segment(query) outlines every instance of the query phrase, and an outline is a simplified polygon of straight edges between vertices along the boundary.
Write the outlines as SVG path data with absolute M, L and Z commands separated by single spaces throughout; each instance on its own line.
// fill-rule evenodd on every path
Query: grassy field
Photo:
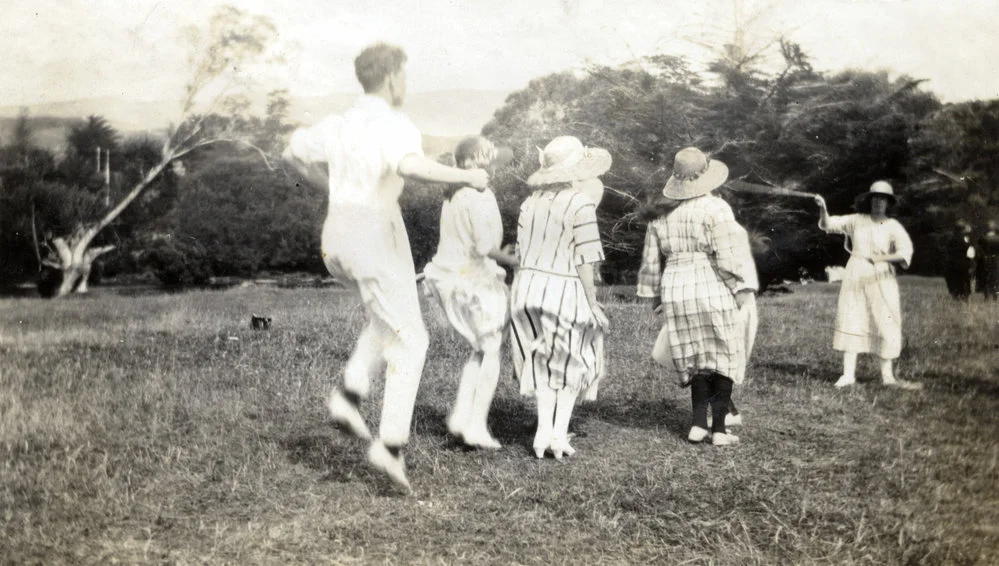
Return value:
M 572 426 L 578 455 L 565 461 L 536 460 L 530 451 L 535 415 L 531 400 L 520 398 L 506 367 L 489 422 L 505 448 L 489 453 L 465 451 L 448 440 L 444 423 L 466 352 L 457 338 L 435 331 L 417 405 L 407 463 L 416 494 L 402 498 L 364 463 L 364 446 L 333 429 L 323 402 L 350 350 L 363 314 L 340 291 L 255 288 L 136 297 L 103 294 L 57 302 L 29 299 L 0 299 L 0 564 L 315 564 L 406 563 L 429 564 L 997 564 L 999 556 L 999 307 L 976 299 L 969 305 L 949 301 L 941 279 L 902 278 L 907 349 L 899 363 L 898 376 L 927 384 L 922 393 L 885 389 L 873 381 L 878 368 L 865 360 L 858 371 L 859 386 L 843 392 L 832 388 L 841 361 L 830 345 L 837 286 L 818 283 L 760 299 L 761 327 L 750 378 L 735 395 L 746 418 L 739 446 L 722 448 L 686 443 L 690 398 L 647 357 L 658 325 L 629 289 L 602 289 L 614 327 L 608 343 L 610 373 L 597 402 L 578 407 Z M 251 311 L 274 317 L 269 332 L 249 329 Z

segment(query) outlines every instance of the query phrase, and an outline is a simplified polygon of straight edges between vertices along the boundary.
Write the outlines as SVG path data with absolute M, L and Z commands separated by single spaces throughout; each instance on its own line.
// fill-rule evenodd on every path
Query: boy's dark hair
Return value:
M 383 43 L 377 43 L 364 49 L 354 60 L 355 73 L 365 92 L 369 93 L 379 90 L 388 76 L 400 70 L 407 59 L 405 52 L 399 47 Z

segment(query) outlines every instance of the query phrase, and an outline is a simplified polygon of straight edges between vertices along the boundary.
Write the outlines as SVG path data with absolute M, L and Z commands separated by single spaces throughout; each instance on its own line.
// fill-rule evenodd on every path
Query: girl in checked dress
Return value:
M 424 270 L 424 291 L 439 303 L 452 327 L 472 346 L 472 351 L 463 369 L 455 402 L 447 424 L 449 432 L 468 446 L 487 449 L 497 449 L 502 446 L 490 433 L 487 427 L 487 417 L 500 374 L 500 353 L 504 331 L 508 322 L 508 292 L 504 281 L 507 272 L 499 264 L 515 267 L 517 263 L 510 250 L 500 248 L 503 233 L 501 216 L 494 193 L 489 188 L 481 189 L 460 186 L 453 190 L 449 188 L 441 210 L 439 243 L 436 255 Z M 483 137 L 475 136 L 461 140 L 455 151 L 455 161 L 459 168 L 470 169 L 494 166 L 498 152 L 494 145 Z
M 740 439 L 726 431 L 725 422 L 730 408 L 733 385 L 742 382 L 746 370 L 747 322 L 740 319 L 740 309 L 755 309 L 755 292 L 758 287 L 757 278 L 745 230 L 737 223 L 729 204 L 710 193 L 727 180 L 728 168 L 720 161 L 710 160 L 697 148 L 686 148 L 677 153 L 672 174 L 663 191 L 664 197 L 675 202 L 672 210 L 649 223 L 644 249 L 637 290 L 639 297 L 653 298 L 654 308 L 662 308 L 669 352 L 682 385 L 691 387 L 692 425 L 687 439 L 693 442 L 709 440 L 716 446 L 735 444 Z M 713 415 L 711 431 L 707 429 L 707 413 L 710 405 Z M 659 269 L 664 256 L 665 268 Z
M 558 459 L 575 452 L 568 442 L 568 425 L 577 399 L 581 394 L 587 399 L 595 398 L 597 384 L 603 372 L 603 333 L 609 323 L 595 295 L 594 266 L 604 258 L 596 218 L 596 201 L 585 193 L 581 183 L 594 180 L 610 168 L 611 155 L 601 148 L 586 148 L 576 137 L 562 136 L 551 141 L 540 154 L 541 168 L 529 177 L 527 184 L 536 189 L 521 206 L 517 241 L 520 264 L 512 286 L 511 307 L 511 349 L 522 395 L 534 394 L 537 401 L 538 424 L 533 446 L 536 457 L 541 458 L 549 451 Z

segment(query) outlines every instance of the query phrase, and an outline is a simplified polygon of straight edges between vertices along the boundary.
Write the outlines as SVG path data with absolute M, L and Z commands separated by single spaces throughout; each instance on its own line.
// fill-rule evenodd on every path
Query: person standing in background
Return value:
M 955 225 L 946 247 L 946 268 L 945 275 L 948 291 L 954 299 L 965 300 L 970 298 L 972 291 L 972 284 L 975 274 L 976 249 L 971 240 L 972 226 L 963 220 L 959 220 Z
M 979 272 L 978 284 L 986 300 L 999 300 L 999 229 L 999 223 L 995 220 L 990 220 L 987 225 L 986 232 L 981 238 L 979 242 L 980 257 L 979 262 Z

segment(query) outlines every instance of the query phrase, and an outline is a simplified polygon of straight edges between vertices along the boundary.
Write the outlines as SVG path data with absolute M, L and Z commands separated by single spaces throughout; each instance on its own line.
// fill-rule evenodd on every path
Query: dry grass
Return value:
M 794 294 L 760 299 L 761 329 L 751 378 L 737 395 L 747 420 L 740 445 L 724 450 L 685 443 L 690 401 L 647 357 L 657 326 L 645 308 L 626 299 L 631 289 L 606 290 L 613 324 L 611 372 L 598 402 L 580 407 L 573 422 L 579 454 L 565 463 L 535 460 L 529 450 L 534 425 L 533 408 L 506 374 L 494 405 L 490 426 L 506 447 L 495 453 L 468 452 L 452 445 L 443 426 L 465 350 L 453 336 L 435 334 L 417 405 L 413 439 L 407 458 L 416 496 L 399 498 L 363 461 L 363 447 L 331 428 L 322 400 L 349 353 L 362 313 L 336 291 L 257 288 L 129 298 L 101 294 L 62 302 L 21 299 L 0 301 L 0 562 L 7 564 L 206 563 L 251 564 L 377 563 L 560 564 L 992 564 L 999 561 L 999 375 L 999 306 L 950 302 L 940 280 L 903 279 L 908 347 L 900 363 L 899 375 L 928 384 L 924 393 L 887 390 L 869 380 L 846 392 L 832 389 L 840 363 L 830 346 L 836 286 L 821 284 L 798 288 Z M 250 312 L 273 315 L 274 328 L 256 333 L 249 329 Z M 876 367 L 861 364 L 861 377 L 875 375 Z

